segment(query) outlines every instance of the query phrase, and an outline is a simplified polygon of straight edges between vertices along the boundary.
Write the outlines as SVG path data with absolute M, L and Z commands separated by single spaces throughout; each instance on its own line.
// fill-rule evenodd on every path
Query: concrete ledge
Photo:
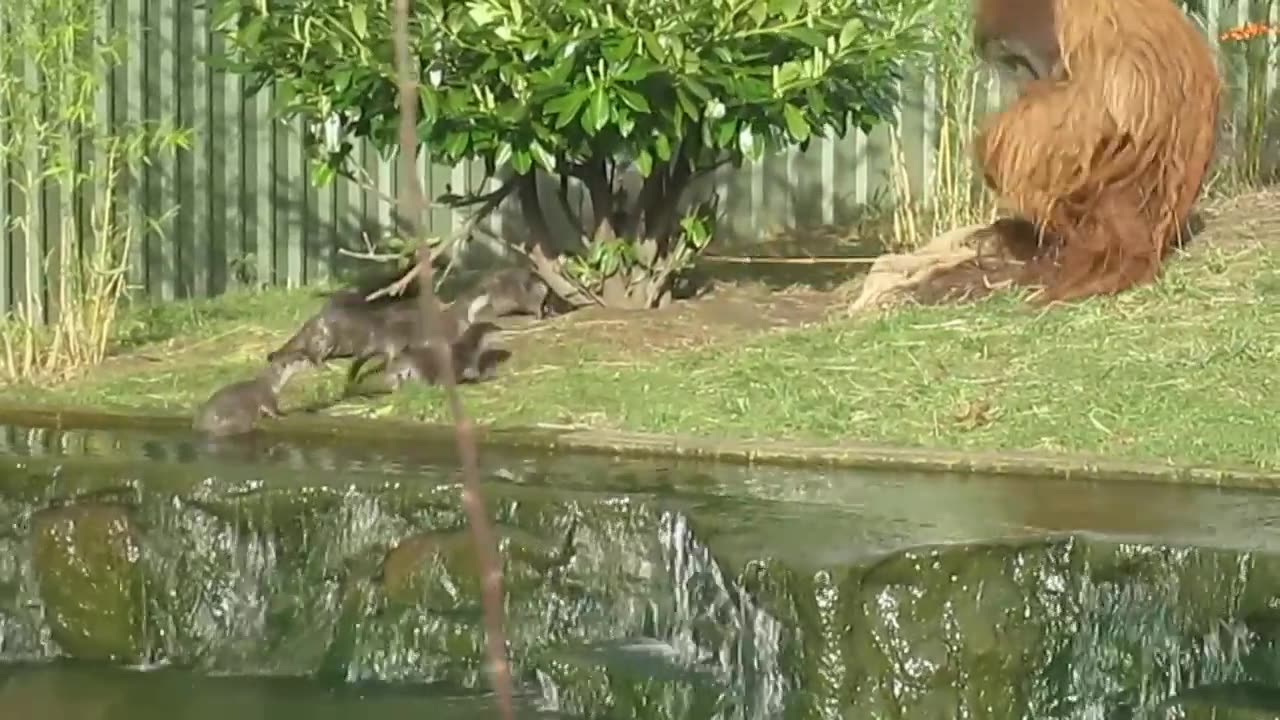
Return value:
M 976 452 L 953 450 L 891 447 L 852 442 L 836 443 L 723 439 L 595 430 L 532 428 L 497 428 L 477 426 L 477 438 L 484 449 L 540 454 L 566 452 L 627 457 L 671 457 L 712 462 L 841 468 L 881 471 L 958 473 L 1113 482 L 1148 482 L 1268 490 L 1280 489 L 1280 473 L 1245 467 L 1210 467 L 1076 455 L 1015 452 Z M 411 444 L 418 449 L 426 448 L 454 458 L 454 426 L 402 420 L 293 415 L 277 421 L 263 420 L 258 432 L 274 438 L 393 446 Z M 28 407 L 0 404 L 0 424 L 66 429 L 122 429 L 176 431 L 190 427 L 189 415 L 123 412 L 76 408 Z

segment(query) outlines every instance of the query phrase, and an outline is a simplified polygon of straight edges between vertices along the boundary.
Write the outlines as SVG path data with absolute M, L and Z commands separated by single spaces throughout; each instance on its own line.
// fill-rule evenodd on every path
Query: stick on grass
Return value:
M 480 486 L 478 466 L 478 452 L 472 423 L 466 415 L 454 382 L 453 360 L 442 314 L 434 292 L 430 248 L 424 244 L 419 250 L 415 273 L 420 276 L 425 289 L 420 294 L 419 301 L 427 318 L 438 363 L 443 370 L 442 382 L 456 430 L 456 439 L 463 475 L 462 504 L 468 517 L 482 578 L 481 590 L 491 678 L 497 697 L 502 719 L 514 720 L 512 680 L 506 658 L 503 610 L 502 577 L 492 529 L 487 517 Z M 400 101 L 399 151 L 403 181 L 409 197 L 400 192 L 397 199 L 410 236 L 417 238 L 421 219 L 425 213 L 426 201 L 416 170 L 416 111 L 418 100 L 416 72 L 411 69 L 408 42 L 409 13 L 407 0 L 395 0 L 393 28 Z

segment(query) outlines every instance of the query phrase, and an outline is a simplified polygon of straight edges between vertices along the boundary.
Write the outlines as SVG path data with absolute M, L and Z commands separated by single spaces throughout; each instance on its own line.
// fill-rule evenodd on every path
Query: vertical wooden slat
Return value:
M 381 203 L 377 190 L 379 190 L 380 164 L 379 152 L 366 140 L 359 143 L 362 148 L 361 163 L 364 173 L 358 175 L 361 179 L 363 191 L 363 206 L 362 215 L 368 228 L 379 233 L 384 233 L 388 229 L 382 226 Z M 370 239 L 376 242 L 379 238 L 375 237 Z
M 931 206 L 935 201 L 934 178 L 937 172 L 937 150 L 939 139 L 939 125 L 938 84 L 940 80 L 934 67 L 929 67 L 922 76 L 920 111 L 920 135 L 911 141 L 919 144 L 921 159 L 921 183 L 920 199 L 924 206 Z
M 750 227 L 758 231 L 762 230 L 764 225 L 767 221 L 765 214 L 765 162 L 768 157 L 762 157 L 757 161 L 750 161 L 744 162 L 744 167 L 749 169 L 749 187 Z
M 211 228 L 212 204 L 211 146 L 215 139 L 211 134 L 211 77 L 206 57 L 209 52 L 209 13 L 204 3 L 183 3 L 189 10 L 183 12 L 186 44 L 191 54 L 182 56 L 190 59 L 183 63 L 191 68 L 189 91 L 190 126 L 193 131 L 194 141 L 189 155 L 191 167 L 189 193 L 184 203 L 183 214 L 190 215 L 190 223 L 192 257 L 186 261 L 192 272 L 192 292 L 199 297 L 208 296 L 214 278 Z
M 473 180 L 470 163 L 463 162 L 451 168 L 430 161 L 430 154 L 424 150 L 419 156 L 419 164 L 428 174 L 426 187 L 431 203 L 430 234 L 448 238 L 456 232 L 464 225 L 469 214 L 468 210 L 456 211 L 434 201 L 451 188 L 454 193 L 482 192 L 479 179 Z
M 175 65 L 175 91 L 176 121 L 180 126 L 193 130 L 189 149 L 175 152 L 173 188 L 177 198 L 178 210 L 173 223 L 174 235 L 162 241 L 175 250 L 174 284 L 177 296 L 188 297 L 194 293 L 194 277 L 205 269 L 194 253 L 195 209 L 195 161 L 207 144 L 207 130 L 195 116 L 194 97 L 198 92 L 195 83 L 194 67 L 197 63 L 192 60 L 192 3 L 175 3 L 165 0 L 165 13 L 172 13 L 173 25 L 172 40 L 175 44 L 177 57 L 183 59 Z
M 97 161 L 94 143 L 99 129 L 111 133 L 109 112 L 110 74 L 99 75 L 96 91 L 92 103 L 90 124 L 83 128 L 77 141 L 76 162 L 79 177 L 86 177 L 88 182 L 78 181 L 71 198 L 75 221 L 75 233 L 72 244 L 82 263 L 93 256 L 96 245 L 92 225 L 92 211 L 95 200 L 101 196 L 101 186 L 98 181 L 97 174 L 92 172 Z M 91 32 L 80 38 L 81 52 L 91 54 L 95 52 L 97 45 L 95 38 L 103 38 L 107 36 L 111 4 L 107 3 L 95 10 L 94 25 Z M 106 69 L 100 64 L 95 64 L 95 70 Z
M 344 257 L 338 253 L 338 249 L 344 247 L 350 248 L 358 239 L 357 235 L 359 226 L 355 221 L 356 208 L 352 205 L 354 195 L 351 189 L 351 183 L 344 178 L 338 177 L 333 180 L 332 191 L 333 198 L 331 230 L 328 236 L 331 242 L 329 256 L 328 269 L 324 277 L 318 278 L 318 282 L 326 282 L 334 275 L 340 273 L 346 262 Z M 351 162 L 355 162 L 354 156 Z
M 306 255 L 306 274 L 305 279 L 308 284 L 328 280 L 333 267 L 335 247 L 337 236 L 335 232 L 336 207 L 338 191 L 337 185 L 339 181 L 336 177 L 322 187 L 315 187 L 310 181 L 308 168 L 304 162 L 303 171 L 304 181 L 308 186 L 309 211 L 306 216 L 308 220 L 308 230 L 304 234 L 304 248 Z
M 145 207 L 148 214 L 147 250 L 150 292 L 153 298 L 170 301 L 177 296 L 178 254 L 176 216 L 171 212 L 177 204 L 177 152 L 161 151 L 155 154 L 145 173 L 147 190 Z M 147 118 L 153 122 L 175 118 L 178 110 L 175 58 L 177 37 L 174 9 L 167 0 L 148 0 L 146 8 L 146 55 L 148 59 L 146 70 Z
M 67 116 L 68 104 L 81 102 L 73 96 L 70 76 L 55 77 L 53 72 L 41 76 L 44 121 L 54 130 L 42 143 L 41 172 L 53 170 L 43 181 L 39 197 L 42 229 L 41 254 L 42 281 L 45 286 L 45 320 L 52 321 L 58 317 L 66 291 L 63 281 L 64 230 L 68 229 L 63 218 L 70 209 L 65 187 L 74 171 L 68 164 L 75 162 L 74 149 L 70 144 L 70 124 Z M 74 49 L 64 45 L 65 38 L 46 37 L 46 42 L 55 42 L 48 60 L 58 75 L 68 69 L 67 64 L 75 62 Z
M 9 231 L 12 209 L 10 201 L 10 174 L 9 155 L 5 152 L 0 152 L 0 318 L 12 310 L 12 292 L 13 288 L 12 267 L 10 260 L 11 246 L 13 239 Z M 0 147 L 6 147 L 12 138 L 4 118 L 6 113 L 0 112 Z M 7 36 L 11 31 L 4 23 L 0 23 L 0 43 L 9 43 Z M 7 72 L 11 69 L 5 66 L 4 60 L 7 56 L 0 50 L 0 72 Z
M 216 116 L 222 124 L 213 142 L 215 152 L 220 153 L 220 164 L 215 165 L 215 173 L 211 193 L 221 204 L 217 216 L 222 222 L 213 226 L 213 240 L 222 248 L 227 286 L 237 286 L 251 275 L 247 262 L 253 250 L 247 239 L 250 227 L 245 180 L 245 146 L 248 138 L 245 131 L 245 110 L 244 79 L 237 73 L 221 71 L 213 82 L 220 93 Z M 221 53 L 226 50 L 225 40 L 218 36 L 216 50 Z
M 360 247 L 364 244 L 358 234 L 365 228 L 365 193 L 355 180 L 339 179 L 339 203 L 337 213 L 339 235 L 337 242 L 337 247 Z M 356 140 L 349 163 L 355 177 L 360 177 L 355 168 L 364 167 L 365 143 Z M 335 261 L 341 264 L 345 264 L 344 260 L 338 257 Z
M 803 193 L 800 168 L 803 161 L 803 156 L 797 145 L 791 145 L 778 153 L 783 167 L 780 179 L 785 179 L 786 186 L 784 192 L 778 193 L 785 201 L 782 211 L 786 215 L 774 218 L 774 223 L 790 227 L 813 226 L 815 218 L 811 205 L 812 195 L 802 198 L 798 197 L 798 193 Z
M 123 101 L 116 111 L 127 127 L 134 127 L 144 118 L 145 104 L 145 29 L 144 0 L 117 0 L 118 31 L 123 32 L 126 43 L 126 58 L 115 90 L 123 94 Z M 147 294 L 148 273 L 144 231 L 145 170 L 131 171 L 122 180 L 122 204 L 125 215 L 124 221 L 134 232 L 126 277 L 131 289 L 139 295 Z
M 211 70 L 206 78 L 209 84 L 208 101 L 208 172 L 207 187 L 197 189 L 208 195 L 209 207 L 208 236 L 209 240 L 209 294 L 214 295 L 224 292 L 235 283 L 230 259 L 239 240 L 232 236 L 228 226 L 232 216 L 228 209 L 229 195 L 238 192 L 228 176 L 228 160 L 233 133 L 233 124 L 229 118 L 229 105 L 233 99 L 229 97 L 226 80 L 228 73 Z M 221 36 L 209 27 L 209 53 L 219 55 L 225 51 Z
M 303 219 L 307 211 L 307 181 L 301 167 L 301 123 L 295 120 L 287 124 L 278 120 L 273 123 L 274 133 L 275 181 L 272 195 L 275 222 L 273 240 L 276 247 L 276 273 L 277 283 L 289 287 L 296 287 L 301 283 L 303 255 L 302 246 Z
M 821 224 L 828 225 L 835 223 L 836 211 L 836 153 L 835 149 L 837 141 L 834 137 L 834 130 L 830 127 L 826 127 L 822 138 L 816 142 L 819 154 L 819 187 L 821 195 Z
M 45 288 L 43 234 L 43 211 L 41 194 L 42 188 L 38 179 L 42 160 L 38 149 L 33 142 L 24 152 L 23 209 L 27 223 L 23 245 L 23 294 L 21 301 L 33 319 L 47 319 L 45 303 Z M 28 92 L 40 86 L 41 79 L 33 57 L 25 60 L 23 76 Z M 42 103 L 36 101 L 30 111 L 43 114 Z
M 274 265 L 273 224 L 271 197 L 274 185 L 273 176 L 274 171 L 272 125 L 269 118 L 270 106 L 269 90 L 262 90 L 245 106 L 246 135 L 252 134 L 252 140 L 247 143 L 245 170 L 246 196 L 252 209 L 252 225 L 248 231 L 256 260 L 255 285 L 260 286 L 270 285 L 276 281 L 273 269 Z
M 398 231 L 399 229 L 394 221 L 395 209 L 392 199 L 396 197 L 396 185 L 395 158 L 394 153 L 387 153 L 385 157 L 379 153 L 376 177 L 378 188 L 384 198 L 379 200 L 377 217 L 384 232 Z
M 309 239 L 309 257 L 313 258 L 307 282 L 328 282 L 334 270 L 336 261 L 336 250 L 340 241 L 339 233 L 338 188 L 336 179 L 323 187 L 316 189 L 316 200 L 314 213 L 318 221 L 318 231 L 313 239 Z
M 861 129 L 855 128 L 849 132 L 850 137 L 845 142 L 852 141 L 854 164 L 852 169 L 853 181 L 853 202 L 857 205 L 863 205 L 868 201 L 870 180 L 869 137 Z

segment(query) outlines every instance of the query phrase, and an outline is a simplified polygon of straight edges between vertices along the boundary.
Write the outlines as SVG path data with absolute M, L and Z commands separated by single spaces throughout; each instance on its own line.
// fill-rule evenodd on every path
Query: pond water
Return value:
M 487 452 L 483 458 L 488 508 L 495 517 L 506 586 L 507 629 L 523 717 L 610 718 L 1029 718 L 1280 718 L 1280 495 L 1200 488 L 994 478 L 896 475 Z M 206 444 L 183 430 L 78 430 L 0 426 L 0 718 L 94 719 L 301 718 L 495 718 L 486 683 L 477 581 L 452 458 L 437 446 L 329 439 Z

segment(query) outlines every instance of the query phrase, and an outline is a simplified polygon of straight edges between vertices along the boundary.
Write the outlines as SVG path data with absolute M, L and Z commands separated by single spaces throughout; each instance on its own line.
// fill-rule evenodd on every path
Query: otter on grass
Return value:
M 282 415 L 278 405 L 279 393 L 292 376 L 311 363 L 307 357 L 297 352 L 279 355 L 253 379 L 232 383 L 219 389 L 195 411 L 192 428 L 206 434 L 218 437 L 250 433 L 261 416 L 277 418 Z
M 451 346 L 455 383 L 481 382 L 493 378 L 499 364 L 509 359 L 511 353 L 496 346 L 495 339 L 499 328 L 491 322 L 478 322 L 470 325 Z M 424 345 L 405 349 L 386 366 L 385 374 L 392 389 L 398 389 L 403 383 L 413 380 L 437 385 L 443 377 L 434 346 Z
M 271 361 L 288 353 L 299 353 L 318 366 L 332 359 L 353 358 L 346 380 L 347 391 L 355 384 L 364 365 L 377 357 L 389 362 L 407 348 L 427 345 L 430 340 L 428 325 L 417 299 L 400 299 L 370 303 L 344 295 L 334 294 L 318 313 L 310 318 L 278 349 L 268 354 L 267 359 Z M 459 337 L 489 305 L 489 296 L 485 293 L 460 297 L 443 309 L 446 331 L 451 339 Z
M 481 284 L 481 289 L 490 297 L 490 306 L 494 314 L 500 317 L 516 313 L 532 315 L 539 319 L 544 317 L 549 288 L 536 274 L 526 269 L 518 268 L 501 271 L 492 275 Z

